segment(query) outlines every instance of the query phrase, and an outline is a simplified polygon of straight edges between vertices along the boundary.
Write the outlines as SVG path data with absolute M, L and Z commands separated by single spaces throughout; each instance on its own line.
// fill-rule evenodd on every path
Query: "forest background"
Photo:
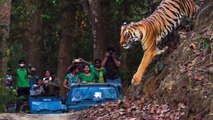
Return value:
M 139 21 L 141 18 L 146 17 L 152 13 L 161 0 L 134 0 L 136 1 L 128 0 L 13 0 L 15 1 L 7 0 L 0 0 L 1 10 L 0 22 L 1 28 L 1 40 L 0 44 L 2 49 L 0 51 L 0 61 L 1 65 L 0 69 L 3 73 L 8 68 L 15 70 L 19 60 L 23 59 L 37 69 L 37 73 L 41 76 L 44 76 L 44 71 L 48 69 L 55 73 L 57 77 L 60 81 L 63 81 L 67 68 L 71 63 L 73 59 L 80 57 L 92 63 L 93 60 L 97 58 L 103 59 L 106 49 L 110 46 L 115 47 L 118 55 L 119 55 L 122 62 L 122 66 L 121 71 L 123 82 L 127 87 L 130 83 L 131 75 L 135 72 L 143 54 L 140 44 L 133 48 L 127 51 L 120 47 L 119 43 L 120 31 L 120 27 L 124 22 Z

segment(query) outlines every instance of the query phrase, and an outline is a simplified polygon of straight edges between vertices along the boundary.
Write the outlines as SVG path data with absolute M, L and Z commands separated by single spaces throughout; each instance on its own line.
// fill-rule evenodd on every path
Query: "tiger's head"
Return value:
M 142 31 L 137 27 L 140 25 L 138 25 L 133 22 L 129 23 L 131 24 L 125 24 L 121 26 L 120 40 L 120 44 L 124 49 L 128 49 L 132 46 L 131 45 L 142 40 L 143 36 L 143 35 Z

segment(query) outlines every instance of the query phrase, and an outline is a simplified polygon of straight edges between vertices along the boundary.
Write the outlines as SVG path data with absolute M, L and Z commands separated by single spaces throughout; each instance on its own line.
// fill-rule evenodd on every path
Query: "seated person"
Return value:
M 53 80 L 51 74 L 52 73 L 48 70 L 46 70 L 45 73 L 45 77 L 43 79 L 44 83 L 47 84 Z
M 80 73 L 84 72 L 83 67 L 85 66 L 83 65 L 89 64 L 90 64 L 90 63 L 86 61 L 82 58 L 77 58 L 79 59 L 75 59 L 72 61 L 72 65 L 77 65 L 78 67 L 79 73 Z
M 92 73 L 90 69 L 90 65 L 86 64 L 85 66 L 84 64 L 83 71 L 84 69 L 83 74 L 82 72 L 79 76 L 80 81 L 83 83 L 95 83 L 97 79 L 94 73 Z
M 31 90 L 30 91 L 30 95 L 32 96 L 41 95 L 45 93 L 43 86 L 43 80 L 39 78 L 36 84 L 33 85 Z
M 70 88 L 73 84 L 77 83 L 81 83 L 80 82 L 78 75 L 79 69 L 78 71 L 78 66 L 74 65 L 72 65 L 69 69 L 67 74 L 65 78 L 63 83 L 63 87 L 67 89 L 68 90 L 70 90 Z
M 105 68 L 101 66 L 102 61 L 99 59 L 95 59 L 94 61 L 94 65 L 90 65 L 90 68 L 92 72 L 96 75 L 97 79 L 96 83 L 97 82 L 98 83 L 105 83 L 106 78 L 105 80 L 106 71 Z
M 47 95 L 48 95 L 52 94 L 50 92 L 51 85 L 54 81 L 52 77 L 52 75 L 50 71 L 51 70 L 46 70 L 45 73 L 45 77 L 43 78 L 43 82 L 44 86 L 43 86 L 45 91 Z
M 37 81 L 39 77 L 36 72 L 36 68 L 34 67 L 33 66 L 30 70 L 29 75 L 28 74 L 29 79 L 30 83 L 29 81 L 30 85 L 30 90 L 32 87 Z

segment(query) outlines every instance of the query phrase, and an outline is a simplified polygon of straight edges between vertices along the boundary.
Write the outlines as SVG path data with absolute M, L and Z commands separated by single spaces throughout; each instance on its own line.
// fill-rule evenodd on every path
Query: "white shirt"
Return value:
M 44 91 L 43 86 L 38 87 L 40 88 L 35 89 L 33 88 L 37 87 L 36 83 L 35 85 L 33 85 L 32 89 L 30 91 L 30 95 L 38 95 L 42 93 Z

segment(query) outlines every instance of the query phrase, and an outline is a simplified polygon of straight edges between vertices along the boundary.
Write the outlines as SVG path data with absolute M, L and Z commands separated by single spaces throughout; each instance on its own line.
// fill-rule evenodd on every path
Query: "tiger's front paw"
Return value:
M 142 79 L 135 74 L 132 79 L 131 83 L 134 85 L 136 85 L 140 84 L 141 80 Z

